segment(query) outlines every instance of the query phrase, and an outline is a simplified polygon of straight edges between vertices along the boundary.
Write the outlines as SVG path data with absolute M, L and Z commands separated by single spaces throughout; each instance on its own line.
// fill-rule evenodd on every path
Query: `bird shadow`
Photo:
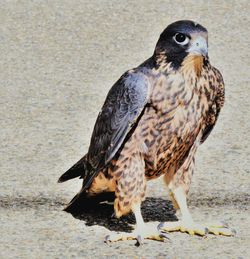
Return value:
M 96 225 L 103 226 L 112 231 L 132 231 L 133 229 L 131 225 L 135 223 L 135 216 L 131 213 L 118 219 L 114 215 L 114 211 L 113 204 L 109 204 L 114 200 L 114 195 L 110 194 L 106 199 L 89 199 L 84 202 L 80 204 L 74 209 L 69 212 L 77 219 L 84 221 L 87 226 L 91 226 Z M 142 204 L 142 215 L 145 222 L 153 221 L 157 221 L 161 222 L 166 221 L 177 221 L 176 212 L 173 207 L 171 201 L 165 200 L 161 198 L 148 197 Z

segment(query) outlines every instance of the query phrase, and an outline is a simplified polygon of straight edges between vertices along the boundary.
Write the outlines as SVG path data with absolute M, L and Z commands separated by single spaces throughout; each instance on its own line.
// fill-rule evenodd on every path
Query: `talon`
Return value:
M 164 224 L 164 222 L 161 222 L 157 227 L 158 232 L 161 228 L 163 228 Z
M 159 236 L 161 239 L 162 237 L 162 241 L 165 242 L 167 241 L 165 240 L 170 240 L 168 241 L 172 240 L 166 235 L 168 234 L 161 232 Z
M 142 235 L 138 235 L 136 239 L 137 241 L 135 245 L 136 246 L 138 247 L 143 244 L 143 240 L 141 236 Z
M 108 244 L 109 243 L 111 242 L 110 237 L 110 235 L 106 235 L 105 238 L 104 242 Z

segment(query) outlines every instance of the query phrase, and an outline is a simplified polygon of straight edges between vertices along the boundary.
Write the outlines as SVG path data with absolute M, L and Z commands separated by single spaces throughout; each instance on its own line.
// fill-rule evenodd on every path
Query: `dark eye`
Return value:
M 181 33 L 176 33 L 173 38 L 175 41 L 177 43 L 181 45 L 186 45 L 189 41 L 189 39 L 185 34 Z

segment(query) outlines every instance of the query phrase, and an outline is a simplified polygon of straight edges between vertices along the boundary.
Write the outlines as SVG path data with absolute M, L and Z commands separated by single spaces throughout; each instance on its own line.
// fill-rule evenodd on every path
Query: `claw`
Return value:
M 161 222 L 157 227 L 157 230 L 160 231 L 161 229 L 162 227 L 163 229 L 164 223 L 165 222 Z
M 135 245 L 135 246 L 139 247 L 139 246 L 143 245 L 143 237 L 142 239 L 141 235 L 138 235 L 136 239 L 137 241 Z
M 104 241 L 104 242 L 108 244 L 109 243 L 111 242 L 110 237 L 110 235 L 106 235 Z
M 150 225 L 145 225 L 143 229 L 137 230 L 139 229 L 136 229 L 131 233 L 120 232 L 118 233 L 111 232 L 110 234 L 105 237 L 104 242 L 108 244 L 113 242 L 129 240 L 136 240 L 136 246 L 139 246 L 143 244 L 144 240 L 144 239 L 148 239 L 153 240 L 164 242 L 164 241 L 169 238 L 165 235 L 167 234 L 162 233 L 158 230 L 157 229 L 156 225 L 148 224 Z
M 166 233 L 161 232 L 159 236 L 161 239 L 162 237 L 163 242 L 166 242 L 166 240 L 171 241 L 171 240 L 167 235 Z

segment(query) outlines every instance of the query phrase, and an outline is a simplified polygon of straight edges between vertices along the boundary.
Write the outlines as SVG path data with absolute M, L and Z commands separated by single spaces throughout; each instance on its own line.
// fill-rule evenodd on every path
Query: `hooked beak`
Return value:
M 190 47 L 187 51 L 188 52 L 192 54 L 197 55 L 207 56 L 208 52 L 208 47 L 206 39 L 203 37 L 200 36 L 196 38 L 192 43 Z

